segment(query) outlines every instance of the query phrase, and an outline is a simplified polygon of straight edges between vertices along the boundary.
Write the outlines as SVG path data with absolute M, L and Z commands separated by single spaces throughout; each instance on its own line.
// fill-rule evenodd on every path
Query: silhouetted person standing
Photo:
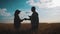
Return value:
M 24 21 L 19 18 L 19 13 L 22 11 L 16 10 L 14 16 L 14 26 L 17 31 L 20 29 L 21 25 L 21 22 Z
M 37 34 L 38 30 L 38 26 L 39 22 L 38 14 L 35 9 L 37 8 L 33 7 L 32 6 L 31 10 L 33 13 L 31 17 L 31 19 L 32 31 L 36 32 L 34 33 Z
M 27 20 L 31 20 L 31 24 L 32 28 L 31 27 L 32 33 L 33 34 L 33 30 L 35 33 L 36 34 L 37 34 L 38 30 L 39 21 L 38 14 L 35 10 L 36 8 L 33 6 L 31 9 L 32 13 L 33 12 L 31 16 L 30 17 L 29 15 L 30 19 L 24 19 Z

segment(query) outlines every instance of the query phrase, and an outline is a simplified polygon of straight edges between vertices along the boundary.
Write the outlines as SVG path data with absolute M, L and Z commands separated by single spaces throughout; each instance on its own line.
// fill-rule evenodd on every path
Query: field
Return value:
M 29 23 L 27 23 L 21 24 L 21 31 L 20 32 L 16 32 L 16 31 L 13 24 L 6 24 L 0 23 L 0 34 L 18 34 L 16 33 L 21 34 L 30 34 L 30 30 L 29 29 L 31 28 L 31 24 Z M 38 34 L 60 34 L 60 23 L 49 23 L 51 24 L 45 23 L 40 23 L 39 26 L 38 30 Z

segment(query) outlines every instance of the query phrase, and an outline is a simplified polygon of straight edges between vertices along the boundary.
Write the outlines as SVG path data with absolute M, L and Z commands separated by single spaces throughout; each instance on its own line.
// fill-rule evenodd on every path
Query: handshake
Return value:
M 26 18 L 22 19 L 25 20 L 29 20 Z
M 25 18 L 22 20 L 31 20 L 31 15 L 30 17 L 29 15 L 30 18 Z

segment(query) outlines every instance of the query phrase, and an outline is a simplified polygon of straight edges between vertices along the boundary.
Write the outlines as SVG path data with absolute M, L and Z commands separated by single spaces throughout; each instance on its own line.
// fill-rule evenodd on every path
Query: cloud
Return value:
M 40 22 L 60 22 L 60 7 L 54 7 L 56 8 L 52 8 L 39 10 L 37 11 L 41 11 L 37 13 L 39 13 Z
M 11 15 L 8 11 L 7 13 L 7 9 L 6 8 L 2 8 L 2 10 L 0 7 L 0 16 L 11 16 Z
M 34 0 L 28 0 L 26 3 L 32 6 L 36 6 L 40 8 L 45 8 L 49 6 L 50 4 L 51 6 L 51 0 L 40 0 L 37 2 Z
M 60 6 L 60 0 L 28 0 L 26 3 L 32 6 L 35 6 L 39 8 L 53 8 L 59 6 Z
M 37 10 L 39 14 L 39 18 L 40 22 L 60 22 L 60 0 L 29 0 L 25 2 L 28 4 L 28 5 L 37 7 Z
M 29 12 L 24 10 L 20 10 L 22 11 L 19 15 L 21 19 L 28 18 L 29 20 L 29 17 L 27 16 L 31 16 L 32 13 L 29 9 Z

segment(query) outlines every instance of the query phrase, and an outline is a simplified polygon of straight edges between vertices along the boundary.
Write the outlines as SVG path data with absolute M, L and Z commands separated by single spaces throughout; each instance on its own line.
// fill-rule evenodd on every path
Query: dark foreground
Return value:
M 31 31 L 27 30 L 17 31 L 13 32 L 15 31 L 6 30 L 2 30 L 4 31 L 0 31 L 0 34 L 31 34 Z
M 0 34 L 31 34 L 31 29 L 30 31 L 31 25 L 32 24 L 28 24 L 26 23 L 21 25 L 21 30 L 20 31 L 16 31 L 14 28 L 13 24 L 2 24 L 1 22 L 0 27 Z M 39 26 L 38 30 L 38 34 L 60 34 L 60 23 L 50 23 L 52 24 L 44 23 L 40 23 Z

